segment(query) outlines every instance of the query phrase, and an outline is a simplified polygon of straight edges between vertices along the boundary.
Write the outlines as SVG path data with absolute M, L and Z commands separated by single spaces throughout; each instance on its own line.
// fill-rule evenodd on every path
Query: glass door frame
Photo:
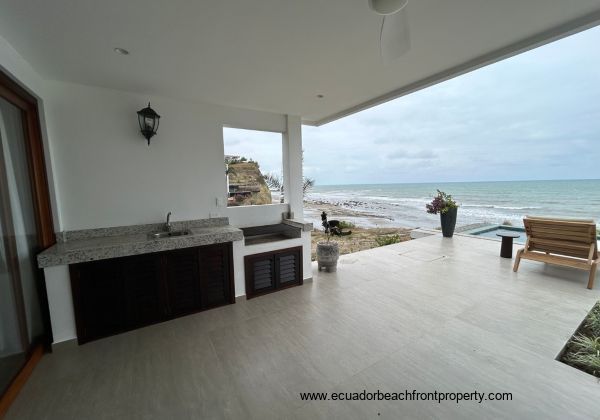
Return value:
M 0 97 L 20 109 L 23 123 L 23 130 L 27 159 L 29 177 L 32 195 L 33 210 L 37 233 L 36 248 L 32 251 L 36 254 L 49 247 L 56 242 L 44 152 L 44 148 L 38 108 L 38 100 L 18 83 L 0 69 Z M 42 269 L 37 269 L 36 281 L 44 332 L 38 341 L 29 342 L 18 262 L 14 261 L 6 261 L 13 280 L 21 340 L 25 346 L 27 355 L 27 361 L 14 379 L 6 392 L 0 395 L 0 419 L 14 399 L 35 365 L 40 358 L 43 350 L 51 352 L 52 334 L 46 287 Z M 12 223 L 12 213 L 9 201 L 0 198 L 0 204 L 5 215 L 4 220 L 1 221 L 9 236 L 5 242 L 9 255 L 16 256 L 16 243 Z M 6 173 L 1 173 L 0 178 L 0 186 L 6 191 Z
M 29 171 L 33 196 L 34 211 L 38 236 L 38 245 L 43 249 L 55 244 L 55 236 L 50 197 L 44 154 L 44 148 L 42 139 L 37 99 L 0 70 L 0 96 L 20 109 L 23 114 L 24 134 L 28 158 Z

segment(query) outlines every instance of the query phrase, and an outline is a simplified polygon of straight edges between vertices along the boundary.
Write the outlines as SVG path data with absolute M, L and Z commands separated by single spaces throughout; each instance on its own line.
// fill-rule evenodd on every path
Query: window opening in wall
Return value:
M 282 133 L 231 128 L 225 127 L 223 131 L 225 157 L 224 155 L 225 172 L 227 179 L 227 206 L 233 206 L 264 205 L 282 203 L 283 197 Z

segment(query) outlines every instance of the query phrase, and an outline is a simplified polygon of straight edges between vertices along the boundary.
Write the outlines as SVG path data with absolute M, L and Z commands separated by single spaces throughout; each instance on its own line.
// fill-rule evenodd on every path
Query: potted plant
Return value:
M 443 236 L 451 238 L 453 235 L 456 223 L 458 204 L 453 200 L 452 196 L 437 189 L 437 196 L 435 196 L 431 203 L 426 205 L 427 212 L 431 214 L 440 214 L 440 218 Z
M 338 236 L 343 236 L 350 235 L 351 231 L 344 232 L 340 226 L 340 222 L 336 220 L 332 220 L 328 221 L 327 214 L 323 211 L 321 215 L 323 229 L 326 235 L 327 241 L 322 241 L 317 243 L 317 255 L 318 269 L 320 272 L 323 267 L 328 272 L 335 272 L 337 269 L 337 263 L 339 256 L 339 246 L 337 242 L 330 240 L 331 235 Z

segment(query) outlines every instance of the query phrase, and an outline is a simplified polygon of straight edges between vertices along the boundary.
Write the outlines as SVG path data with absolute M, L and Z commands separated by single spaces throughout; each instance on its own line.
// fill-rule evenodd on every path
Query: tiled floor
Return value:
M 315 281 L 302 286 L 80 346 L 66 346 L 45 357 L 8 413 L 8 419 L 88 419 L 105 418 L 144 419 L 295 418 L 308 419 L 489 418 L 600 419 L 600 385 L 596 379 L 553 359 L 600 295 L 600 286 L 592 291 L 586 289 L 587 273 L 523 261 L 519 273 L 512 273 L 510 260 L 498 258 L 500 242 L 463 236 L 446 239 L 434 236 L 341 257 L 338 273 L 313 273 Z M 512 392 L 512 401 L 478 402 L 335 401 L 301 402 L 299 392 L 375 392 L 402 392 L 406 389 L 422 392 Z

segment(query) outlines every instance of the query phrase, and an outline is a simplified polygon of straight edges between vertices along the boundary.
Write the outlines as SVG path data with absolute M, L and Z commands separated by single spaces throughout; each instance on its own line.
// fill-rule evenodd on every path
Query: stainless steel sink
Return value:
M 176 237 L 188 235 L 191 233 L 190 231 L 186 229 L 186 230 L 173 231 L 167 232 L 168 231 L 162 232 L 150 233 L 148 236 L 149 239 L 159 239 L 172 237 Z

